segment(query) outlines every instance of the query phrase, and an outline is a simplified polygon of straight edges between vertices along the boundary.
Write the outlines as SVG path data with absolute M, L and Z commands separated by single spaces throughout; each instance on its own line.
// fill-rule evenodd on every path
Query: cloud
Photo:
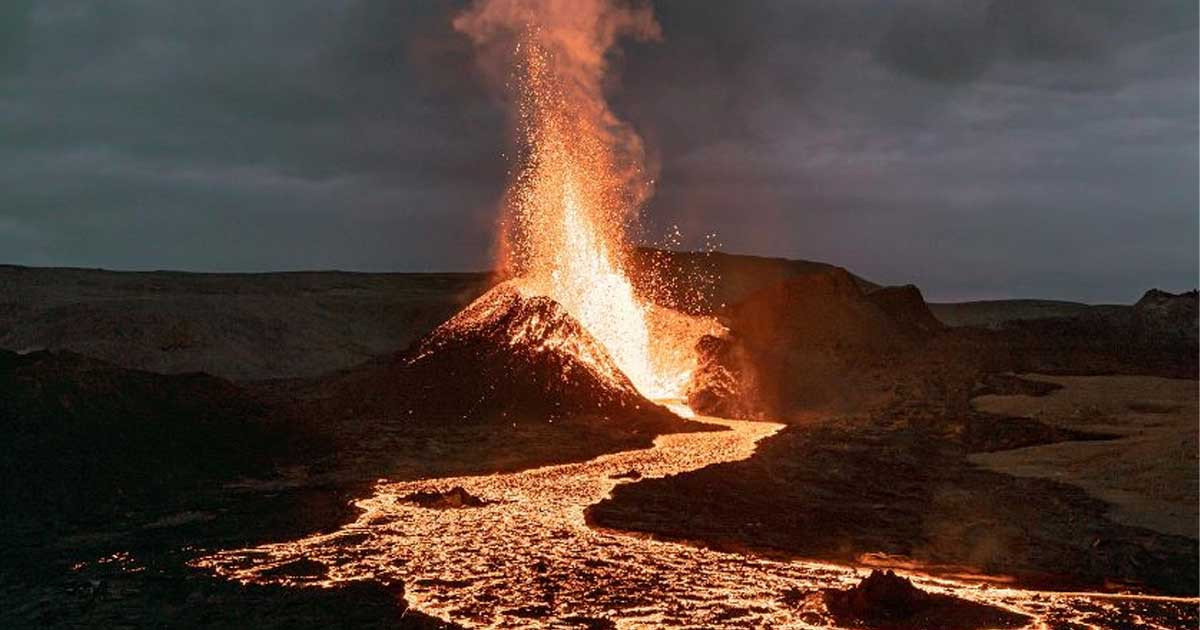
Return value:
M 32 8 L 32 0 L 13 0 L 0 7 L 0 81 L 8 74 L 20 71 L 26 64 L 29 41 L 28 33 L 30 12 Z
M 607 58 L 622 87 L 604 86 L 614 113 L 632 123 L 661 167 L 657 193 L 643 213 L 652 233 L 677 222 L 697 240 L 714 231 L 730 250 L 830 260 L 883 282 L 918 282 L 931 296 L 1016 295 L 1128 301 L 1152 284 L 1178 290 L 1197 284 L 1197 5 L 1169 0 L 951 1 L 808 0 L 741 3 L 663 0 L 654 4 L 662 41 L 635 43 Z M 488 264 L 493 218 L 507 178 L 507 112 L 476 66 L 471 41 L 451 26 L 466 2 L 403 3 L 390 0 L 290 0 L 185 2 L 60 0 L 52 3 L 5 2 L 0 10 L 0 247 L 5 262 L 146 268 L 273 269 L 328 267 L 384 269 L 465 269 Z
M 974 80 L 982 74 L 990 64 L 994 53 L 992 39 L 994 35 L 982 7 L 963 4 L 906 4 L 897 9 L 880 40 L 877 53 L 882 62 L 899 71 L 933 81 L 952 83 Z

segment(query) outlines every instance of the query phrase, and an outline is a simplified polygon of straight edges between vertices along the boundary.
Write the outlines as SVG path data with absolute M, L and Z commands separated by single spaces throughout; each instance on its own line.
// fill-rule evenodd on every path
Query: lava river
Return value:
M 781 429 L 779 424 L 702 418 L 730 429 L 726 431 L 664 435 L 651 448 L 602 456 L 586 462 L 538 468 L 517 473 L 378 484 L 372 497 L 358 501 L 359 519 L 335 532 L 296 541 L 223 552 L 200 558 L 194 564 L 236 581 L 317 587 L 355 580 L 402 581 L 412 608 L 468 626 L 499 627 L 636 627 L 666 625 L 690 627 L 826 627 L 830 622 L 813 597 L 798 601 L 783 594 L 852 585 L 862 577 L 862 569 L 807 561 L 786 561 L 718 551 L 590 528 L 583 517 L 587 507 L 606 498 L 617 483 L 637 483 L 624 474 L 634 470 L 646 477 L 671 475 L 752 456 L 757 442 Z M 1028 614 L 1035 628 L 1125 627 L 1195 627 L 1197 600 L 1077 593 L 1036 592 L 912 574 L 919 587 Z M 422 507 L 404 498 L 416 492 L 444 491 L 457 486 L 491 504 L 442 510 Z M 299 560 L 317 560 L 329 569 L 322 579 L 305 580 L 274 569 Z

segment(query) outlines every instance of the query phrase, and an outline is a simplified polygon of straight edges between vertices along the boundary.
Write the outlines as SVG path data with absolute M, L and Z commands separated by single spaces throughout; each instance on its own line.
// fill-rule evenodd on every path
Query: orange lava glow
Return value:
M 649 298 L 638 294 L 626 271 L 626 234 L 638 193 L 630 191 L 629 165 L 622 167 L 604 125 L 607 109 L 572 95 L 577 93 L 564 87 L 549 54 L 531 34 L 518 46 L 521 138 L 525 155 L 509 196 L 510 204 L 503 237 L 505 266 L 528 290 L 555 299 L 604 346 L 616 364 L 644 396 L 656 399 L 681 399 L 696 361 L 694 346 L 701 335 L 720 330 L 714 320 L 687 316 L 654 305 Z
M 411 608 L 469 627 L 512 628 L 614 627 L 815 628 L 832 625 L 814 589 L 850 587 L 864 576 L 860 568 L 711 549 L 591 528 L 584 517 L 588 507 L 608 497 L 617 485 L 750 458 L 760 441 L 782 429 L 782 424 L 701 418 L 729 430 L 662 435 L 651 448 L 605 455 L 592 460 L 503 474 L 379 483 L 371 496 L 355 502 L 362 514 L 340 530 L 254 548 L 223 551 L 195 559 L 191 565 L 240 582 L 325 587 L 361 580 L 402 585 Z M 553 56 L 567 50 L 598 67 L 617 24 L 648 23 L 641 13 L 621 22 L 588 11 L 598 4 L 581 0 L 541 3 L 501 0 L 479 4 L 455 24 L 479 41 L 491 36 L 494 19 L 507 23 L 545 10 L 572 26 L 594 22 L 609 25 L 589 48 L 564 35 L 557 46 L 544 46 L 536 26 L 519 38 L 517 87 L 521 153 L 501 237 L 505 267 L 516 281 L 473 305 L 447 324 L 450 328 L 474 326 L 518 292 L 549 297 L 574 317 L 605 350 L 559 332 L 543 319 L 528 320 L 507 333 L 515 344 L 537 339 L 537 348 L 571 353 L 610 377 L 617 368 L 645 397 L 681 400 L 697 360 L 695 345 L 700 336 L 721 330 L 717 322 L 665 309 L 637 290 L 628 273 L 628 232 L 642 198 L 640 160 L 613 141 L 612 127 L 621 125 L 599 98 L 599 82 L 579 90 L 579 75 L 563 74 Z M 1195 627 L 1196 600 L 1039 592 L 905 571 L 920 588 L 1027 614 L 1036 628 Z M 483 500 L 476 507 L 433 508 L 412 502 L 411 496 L 457 489 Z M 289 572 L 288 567 L 306 563 L 320 571 Z M 687 407 L 675 406 L 680 415 L 693 415 Z
M 789 599 L 786 594 L 852 586 L 865 574 L 857 568 L 804 560 L 780 560 L 592 529 L 585 520 L 585 508 L 603 499 L 634 470 L 644 477 L 661 477 L 752 456 L 757 442 L 781 429 L 779 424 L 706 419 L 730 427 L 728 431 L 662 435 L 652 448 L 605 455 L 589 461 L 506 474 L 380 483 L 372 496 L 356 502 L 362 515 L 336 532 L 248 549 L 226 551 L 197 559 L 193 565 L 240 582 L 325 587 L 361 580 L 404 584 L 406 598 L 415 609 L 468 627 L 531 628 L 592 627 L 819 628 L 833 625 L 819 601 Z M 1031 617 L 1030 628 L 1195 628 L 1197 600 L 1084 593 L 1039 592 L 955 578 L 933 577 L 903 570 L 920 588 L 996 606 Z M 414 493 L 444 491 L 456 486 L 488 502 L 481 507 L 440 509 L 424 507 L 404 499 Z M 317 561 L 328 570 L 322 576 L 288 575 L 285 567 L 297 561 Z

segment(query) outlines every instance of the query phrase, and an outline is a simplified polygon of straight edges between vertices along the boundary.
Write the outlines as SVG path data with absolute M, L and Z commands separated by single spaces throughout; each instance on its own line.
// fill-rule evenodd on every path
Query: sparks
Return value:
M 517 49 L 521 56 L 519 117 L 524 158 L 509 195 L 511 202 L 502 241 L 506 246 L 504 259 L 510 273 L 523 279 L 525 286 L 560 303 L 603 345 L 616 364 L 643 395 L 655 399 L 681 399 L 696 362 L 695 345 L 700 336 L 719 328 L 715 321 L 670 312 L 654 305 L 650 297 L 637 294 L 625 261 L 628 223 L 635 213 L 628 190 L 628 179 L 596 113 L 608 110 L 570 97 L 547 52 L 531 35 Z

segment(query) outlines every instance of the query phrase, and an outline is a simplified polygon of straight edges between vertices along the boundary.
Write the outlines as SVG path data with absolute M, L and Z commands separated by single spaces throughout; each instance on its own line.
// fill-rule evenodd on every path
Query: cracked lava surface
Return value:
M 854 585 L 864 574 L 861 568 L 800 560 L 780 560 L 712 550 L 588 527 L 583 516 L 587 507 L 606 498 L 616 484 L 637 481 L 613 478 L 636 470 L 642 477 L 661 477 L 752 456 L 757 442 L 783 428 L 780 424 L 701 418 L 730 430 L 660 436 L 651 448 L 605 455 L 582 463 L 549 466 L 515 473 L 377 484 L 373 496 L 356 502 L 363 514 L 338 531 L 294 541 L 223 552 L 197 559 L 192 564 L 236 581 L 314 587 L 367 579 L 403 584 L 411 608 L 470 627 L 674 626 L 683 627 L 826 627 L 833 623 L 817 597 L 787 598 L 784 594 Z M 1000 607 L 1031 616 L 1033 628 L 1195 628 L 1198 599 L 1033 591 L 905 573 L 921 589 Z M 416 492 L 445 491 L 458 486 L 489 503 L 480 507 L 438 509 L 422 507 L 404 498 Z M 277 569 L 300 560 L 325 565 L 319 576 L 303 577 Z

